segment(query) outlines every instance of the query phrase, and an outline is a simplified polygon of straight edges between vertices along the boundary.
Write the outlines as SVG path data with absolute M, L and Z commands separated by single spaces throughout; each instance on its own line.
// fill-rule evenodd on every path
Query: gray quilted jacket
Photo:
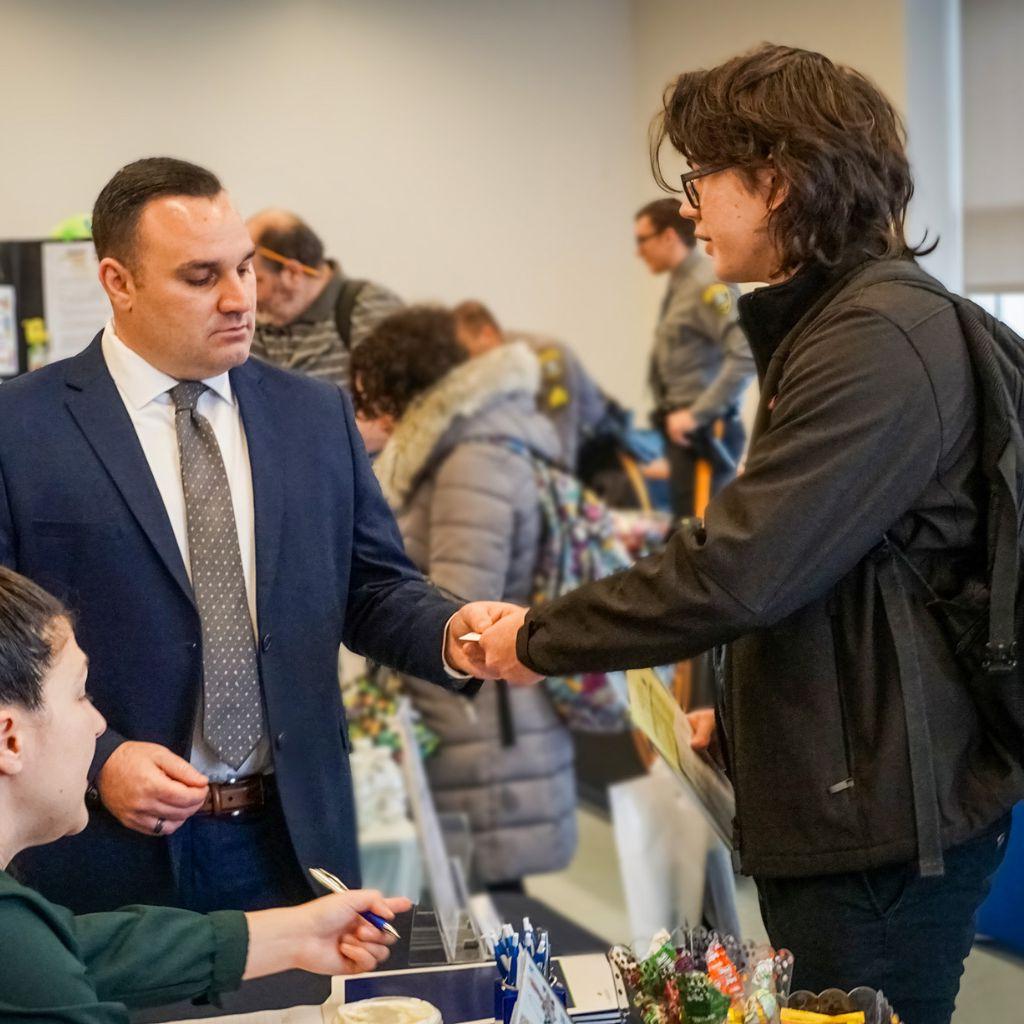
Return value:
M 559 442 L 550 422 L 535 408 L 540 365 L 525 343 L 504 346 L 455 368 L 409 409 L 374 465 L 386 497 L 395 511 L 409 557 L 437 585 L 465 600 L 506 600 L 528 604 L 541 533 L 541 519 L 532 467 L 526 458 L 493 441 L 500 436 L 514 438 L 550 459 L 558 456 Z M 502 746 L 499 684 L 485 684 L 472 701 L 434 686 L 409 677 L 405 686 L 427 724 L 441 736 L 442 746 L 426 765 L 439 811 L 467 813 L 473 832 L 475 869 L 484 883 L 517 879 L 527 874 L 559 870 L 569 862 L 576 846 L 574 760 L 572 737 L 555 714 L 543 688 L 507 688 L 515 745 Z

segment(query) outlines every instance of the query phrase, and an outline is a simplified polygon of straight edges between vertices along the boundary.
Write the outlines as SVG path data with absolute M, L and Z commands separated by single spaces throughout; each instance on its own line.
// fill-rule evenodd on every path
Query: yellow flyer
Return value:
M 735 813 L 735 799 L 731 784 L 725 775 L 702 754 L 693 750 L 690 744 L 692 732 L 686 715 L 656 674 L 650 669 L 628 671 L 627 675 L 630 710 L 634 725 L 646 735 L 677 777 L 691 790 L 714 829 L 727 845 L 732 845 L 732 823 Z

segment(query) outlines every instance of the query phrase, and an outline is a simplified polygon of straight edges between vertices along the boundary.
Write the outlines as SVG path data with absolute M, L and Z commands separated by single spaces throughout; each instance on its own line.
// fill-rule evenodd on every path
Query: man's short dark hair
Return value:
M 696 245 L 694 221 L 680 216 L 680 204 L 678 200 L 666 197 L 658 199 L 648 203 L 637 211 L 634 220 L 647 216 L 658 234 L 668 229 L 674 230 L 682 242 L 692 249 Z
M 696 168 L 727 165 L 739 171 L 753 188 L 756 172 L 766 167 L 776 172 L 776 190 L 785 189 L 784 196 L 768 218 L 769 233 L 781 259 L 775 273 L 785 273 L 814 260 L 830 266 L 854 256 L 881 258 L 923 254 L 931 249 L 909 247 L 904 236 L 904 220 L 914 186 L 905 149 L 906 133 L 900 117 L 880 90 L 865 76 L 818 53 L 790 47 L 766 44 L 713 68 L 684 72 L 665 90 L 662 110 L 651 125 L 651 161 L 657 182 L 668 188 L 658 160 L 664 138 Z
M 323 242 L 315 232 L 301 218 L 295 217 L 289 224 L 269 227 L 256 239 L 256 243 L 286 258 L 295 260 L 309 268 L 318 269 L 324 261 L 325 254 Z M 271 260 L 267 263 L 272 272 L 280 272 L 283 266 L 279 262 Z
M 452 311 L 457 327 L 463 327 L 468 330 L 474 335 L 478 334 L 484 327 L 491 327 L 498 335 L 502 334 L 501 327 L 490 309 L 483 303 L 478 300 L 465 300 L 454 307 Z
M 175 195 L 212 199 L 224 190 L 222 184 L 212 172 L 189 162 L 169 157 L 152 157 L 138 160 L 121 168 L 104 186 L 95 202 L 92 217 L 92 235 L 97 254 L 100 259 L 110 256 L 130 265 L 135 254 L 138 221 L 146 205 L 156 198 Z
M 71 623 L 69 613 L 59 601 L 33 582 L 5 567 L 0 566 L 0 705 L 16 705 L 31 710 L 38 710 L 44 703 L 43 680 L 57 653 L 56 642 L 62 632 L 59 627 L 61 620 Z
M 353 350 L 351 366 L 353 400 L 356 410 L 366 418 L 373 419 L 386 415 L 400 420 L 414 399 L 445 376 L 454 367 L 468 360 L 469 354 L 456 338 L 454 316 L 449 310 L 439 307 L 419 305 L 396 312 L 378 323 L 366 340 Z

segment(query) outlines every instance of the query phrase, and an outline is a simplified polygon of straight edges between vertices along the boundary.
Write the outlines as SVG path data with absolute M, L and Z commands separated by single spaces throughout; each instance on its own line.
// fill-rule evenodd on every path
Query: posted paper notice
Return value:
M 16 294 L 14 285 L 0 285 L 0 376 L 7 377 L 16 375 L 19 369 L 18 360 L 18 337 L 16 313 Z
M 108 299 L 98 279 L 98 263 L 92 241 L 84 242 L 47 242 L 43 244 L 43 281 L 44 313 L 49 339 L 48 361 L 52 362 L 78 353 L 85 348 L 110 317 L 111 311 Z

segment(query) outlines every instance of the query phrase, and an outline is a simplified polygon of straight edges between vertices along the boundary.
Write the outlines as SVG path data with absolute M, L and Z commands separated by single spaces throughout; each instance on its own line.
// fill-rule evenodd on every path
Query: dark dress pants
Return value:
M 674 518 L 681 519 L 695 515 L 695 485 L 697 461 L 702 460 L 710 461 L 712 466 L 712 495 L 716 494 L 735 477 L 735 468 L 726 468 L 715 455 L 709 442 L 712 428 L 702 428 L 690 436 L 690 445 L 686 446 L 676 444 L 666 439 L 666 456 L 669 464 L 671 505 Z M 746 436 L 742 421 L 737 417 L 730 417 L 724 421 L 724 435 L 719 441 L 734 463 L 738 464 L 743 452 Z
M 847 991 L 862 985 L 883 991 L 905 1024 L 947 1024 L 951 1020 L 965 960 L 973 944 L 977 911 L 990 889 L 992 878 L 1003 859 L 1011 827 L 1008 815 L 971 840 L 945 851 L 945 874 L 941 877 L 920 878 L 913 863 L 844 874 L 790 879 L 757 879 L 762 916 L 772 945 L 792 950 L 795 958 L 793 988 L 818 992 L 830 987 Z
M 197 815 L 187 821 L 169 840 L 177 895 L 176 905 L 199 912 L 227 909 L 249 911 L 296 904 L 313 898 L 315 894 L 295 857 L 280 802 L 274 789 L 262 811 L 243 812 L 236 817 Z

